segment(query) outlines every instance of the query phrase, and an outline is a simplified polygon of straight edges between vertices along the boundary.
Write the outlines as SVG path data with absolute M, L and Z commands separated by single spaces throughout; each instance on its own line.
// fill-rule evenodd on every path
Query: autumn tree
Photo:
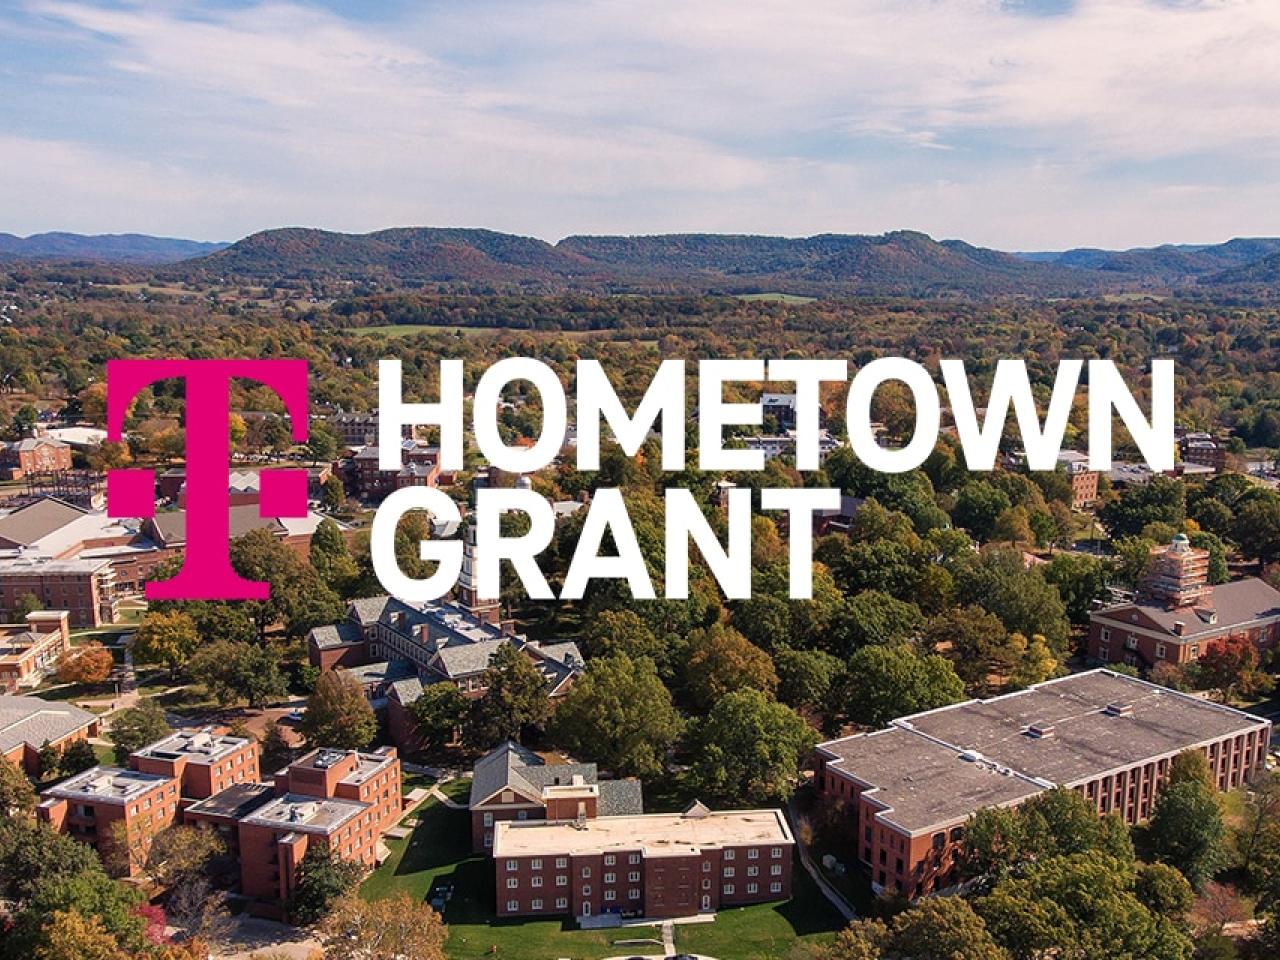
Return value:
M 112 654 L 100 642 L 92 641 L 74 649 L 60 660 L 57 669 L 57 675 L 60 682 L 93 686 L 104 683 L 110 676 L 114 668 L 114 660 Z
M 362 749 L 367 747 L 377 733 L 377 719 L 360 683 L 345 670 L 337 669 L 322 674 L 314 691 L 309 697 L 300 730 L 310 745 L 342 749 Z
M 339 898 L 316 931 L 328 960 L 381 960 L 388 957 L 397 960 L 444 960 L 447 931 L 439 914 L 427 905 L 402 893 L 397 896 L 371 901 L 352 894 Z
M 183 612 L 152 612 L 146 615 L 135 634 L 132 644 L 133 658 L 142 663 L 157 663 L 165 665 L 173 676 L 188 661 L 198 645 L 200 637 L 193 619 Z
M 0 758 L 0 811 L 5 817 L 16 818 L 30 817 L 37 803 L 37 796 L 31 783 L 21 768 L 4 758 Z
M 116 939 L 103 925 L 101 920 L 96 916 L 84 917 L 75 909 L 54 911 L 42 928 L 40 940 L 33 955 L 36 960 L 129 960 L 131 955 L 122 949 Z
M 772 697 L 777 688 L 778 680 L 772 661 L 766 652 L 753 645 L 736 629 L 720 624 L 693 632 L 688 639 L 684 672 L 684 685 L 691 701 L 700 710 L 706 710 L 732 692 L 743 689 L 756 689 Z

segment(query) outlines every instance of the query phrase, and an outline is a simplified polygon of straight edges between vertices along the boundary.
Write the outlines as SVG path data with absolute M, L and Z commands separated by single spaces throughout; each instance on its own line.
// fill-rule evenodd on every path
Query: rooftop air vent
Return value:
M 1106 705 L 1104 712 L 1107 716 L 1120 717 L 1125 717 L 1132 716 L 1133 712 L 1133 703 L 1117 701 Z
M 1055 727 L 1052 723 L 1040 722 L 1030 724 L 1027 730 L 1028 735 L 1034 739 L 1048 739 L 1053 738 L 1055 731 Z

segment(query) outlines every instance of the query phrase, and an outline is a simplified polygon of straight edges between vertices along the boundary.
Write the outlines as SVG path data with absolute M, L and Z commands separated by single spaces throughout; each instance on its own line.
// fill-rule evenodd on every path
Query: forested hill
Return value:
M 87 235 L 62 232 L 49 232 L 22 237 L 0 232 L 0 261 L 81 261 L 149 265 L 171 263 L 205 255 L 223 248 L 226 244 L 132 234 Z
M 1032 261 L 956 241 L 939 242 L 921 233 L 901 231 L 878 236 L 826 235 L 798 239 L 743 235 L 577 236 L 555 243 L 481 230 L 406 228 L 356 235 L 292 228 L 261 232 L 212 255 L 179 265 L 174 270 L 236 277 L 339 277 L 417 282 L 484 282 L 565 289 L 578 288 L 646 291 L 746 293 L 776 291 L 813 295 L 861 293 L 923 295 L 951 292 L 974 295 L 1094 292 L 1117 285 L 1115 278 Z

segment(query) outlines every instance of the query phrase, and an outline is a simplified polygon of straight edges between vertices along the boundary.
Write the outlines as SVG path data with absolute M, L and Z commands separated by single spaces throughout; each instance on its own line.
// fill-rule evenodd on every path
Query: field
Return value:
M 417 900 L 427 900 L 438 883 L 451 883 L 455 891 L 444 912 L 449 929 L 448 954 L 451 960 L 478 960 L 487 956 L 515 960 L 598 960 L 610 956 L 657 953 L 657 948 L 639 948 L 616 943 L 658 936 L 657 927 L 583 931 L 567 921 L 499 921 L 493 915 L 494 890 L 491 860 L 471 853 L 468 813 L 448 808 L 433 799 L 418 809 L 419 824 L 408 839 L 386 841 L 393 855 L 361 885 L 361 896 L 373 900 L 403 892 Z M 798 944 L 827 941 L 840 926 L 840 919 L 827 905 L 804 872 L 796 868 L 796 898 L 785 904 L 767 904 L 722 912 L 714 923 L 677 927 L 677 947 L 726 960 L 773 960 L 788 957 Z M 466 796 L 468 780 L 449 784 L 444 790 L 459 800 Z

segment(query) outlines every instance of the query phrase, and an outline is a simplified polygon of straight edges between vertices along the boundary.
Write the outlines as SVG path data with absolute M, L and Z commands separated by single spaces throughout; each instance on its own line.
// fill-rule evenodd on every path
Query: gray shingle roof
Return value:
M 71 704 L 47 701 L 36 697 L 0 695 L 0 753 L 6 752 L 23 743 L 37 749 L 46 741 L 56 742 L 95 722 L 97 718 L 92 714 Z
M 504 789 L 512 789 L 534 800 L 539 798 L 544 787 L 570 784 L 579 776 L 585 783 L 599 785 L 598 815 L 607 816 L 643 813 L 642 786 L 638 780 L 599 780 L 597 765 L 593 763 L 548 764 L 541 756 L 522 746 L 508 741 L 486 755 L 475 765 L 470 796 L 470 805 L 476 805 Z
M 1095 612 L 1093 616 L 1121 623 L 1127 623 L 1131 612 L 1137 612 L 1153 621 L 1169 634 L 1170 639 L 1175 642 L 1188 642 L 1204 635 L 1216 635 L 1226 632 L 1231 628 L 1255 621 L 1280 617 L 1280 592 L 1259 578 L 1250 577 L 1212 587 L 1212 599 L 1204 605 L 1216 613 L 1216 621 L 1210 624 L 1194 610 L 1185 608 L 1173 610 L 1159 604 L 1145 603 L 1126 603 L 1104 608 Z M 1182 635 L 1175 634 L 1175 625 L 1178 621 L 1185 625 Z
M 309 635 L 310 642 L 319 650 L 332 649 L 341 646 L 363 642 L 364 635 L 359 625 L 349 620 L 345 620 L 333 625 L 326 625 L 313 628 Z

